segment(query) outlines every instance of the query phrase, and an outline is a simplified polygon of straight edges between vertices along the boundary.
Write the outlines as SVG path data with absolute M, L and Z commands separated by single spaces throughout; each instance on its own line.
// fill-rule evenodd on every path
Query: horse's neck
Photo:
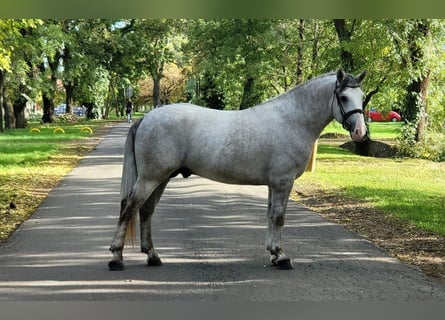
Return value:
M 311 81 L 295 88 L 286 94 L 278 98 L 283 101 L 278 100 L 274 103 L 280 109 L 283 116 L 287 117 L 291 121 L 287 121 L 293 130 L 299 133 L 304 129 L 308 139 L 313 140 L 317 139 L 322 131 L 333 119 L 331 107 L 332 102 L 335 76 L 325 76 Z

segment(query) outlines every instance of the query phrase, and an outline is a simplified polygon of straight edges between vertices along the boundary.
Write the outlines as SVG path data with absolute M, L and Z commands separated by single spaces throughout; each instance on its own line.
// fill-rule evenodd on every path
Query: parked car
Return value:
M 379 112 L 375 109 L 371 109 L 368 113 L 368 117 L 369 121 L 390 121 L 394 122 L 401 121 L 401 115 L 394 111 L 390 111 L 389 113 L 383 113 Z
M 54 108 L 55 115 L 60 115 L 65 114 L 66 110 L 66 105 L 64 104 L 62 104 Z
M 85 116 L 86 112 L 86 107 L 82 106 L 77 106 L 79 107 L 74 107 L 73 110 L 73 114 L 74 114 L 80 117 Z
M 86 112 L 86 108 L 83 106 L 76 106 L 72 108 L 72 113 L 75 115 L 80 117 L 85 116 Z M 64 104 L 62 104 L 54 108 L 54 110 L 56 115 L 62 115 L 66 113 L 66 105 Z

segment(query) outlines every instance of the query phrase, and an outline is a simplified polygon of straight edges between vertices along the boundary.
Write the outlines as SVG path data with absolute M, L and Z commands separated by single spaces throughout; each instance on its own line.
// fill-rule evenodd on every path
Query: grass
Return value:
M 369 131 L 371 134 L 372 139 L 381 140 L 393 140 L 397 138 L 400 134 L 401 129 L 404 123 L 401 122 L 369 122 Z M 333 121 L 326 127 L 323 133 L 333 133 L 348 134 L 342 127 L 338 122 Z
M 6 239 L 12 231 L 32 213 L 46 196 L 48 191 L 53 188 L 62 177 L 67 174 L 94 145 L 94 138 L 96 131 L 105 126 L 105 122 L 90 122 L 87 126 L 93 131 L 93 135 L 87 130 L 80 131 L 87 125 L 74 124 L 56 125 L 33 125 L 27 129 L 13 129 L 0 134 L 0 241 Z M 17 209 L 9 210 L 10 201 L 16 203 Z M 61 127 L 65 133 L 58 132 L 54 133 L 55 129 Z M 30 128 L 38 128 L 40 132 L 31 131 Z
M 445 236 L 445 163 L 437 163 L 424 160 L 402 159 L 388 159 L 365 157 L 360 157 L 346 150 L 330 145 L 319 144 L 318 149 L 316 171 L 312 173 L 306 173 L 295 184 L 310 184 L 319 186 L 325 190 L 332 190 L 341 196 L 352 197 L 368 203 L 374 207 L 408 221 L 421 228 Z M 378 136 L 382 139 L 394 139 L 400 127 L 399 123 L 371 123 L 371 129 L 373 133 L 373 137 Z M 331 125 L 327 128 L 327 132 L 337 132 L 332 130 L 337 130 L 336 125 Z
M 47 125 L 43 125 L 39 123 L 31 123 L 27 129 L 12 129 L 0 134 L 0 242 L 8 238 L 12 231 L 32 214 L 47 195 L 50 190 L 56 186 L 60 179 L 75 167 L 83 156 L 89 152 L 98 142 L 98 138 L 105 132 L 109 123 L 115 121 L 125 121 L 124 117 L 120 119 L 115 118 L 106 121 L 96 120 L 87 122 L 80 118 L 77 123 L 62 123 Z M 16 209 L 10 211 L 9 206 L 11 201 L 16 204 Z M 143 116 L 143 113 L 135 113 L 134 118 L 135 120 Z M 83 129 L 86 127 L 92 130 Z

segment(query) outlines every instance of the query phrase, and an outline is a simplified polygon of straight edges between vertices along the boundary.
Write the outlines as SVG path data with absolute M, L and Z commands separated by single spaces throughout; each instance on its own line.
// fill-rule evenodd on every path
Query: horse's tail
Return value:
M 135 157 L 135 152 L 134 145 L 136 133 L 142 120 L 139 120 L 133 124 L 128 132 L 124 149 L 123 171 L 122 174 L 120 194 L 121 200 L 125 199 L 130 193 L 137 179 L 138 175 Z M 126 234 L 125 242 L 134 246 L 136 238 L 136 215 L 134 215 L 129 223 L 128 228 Z

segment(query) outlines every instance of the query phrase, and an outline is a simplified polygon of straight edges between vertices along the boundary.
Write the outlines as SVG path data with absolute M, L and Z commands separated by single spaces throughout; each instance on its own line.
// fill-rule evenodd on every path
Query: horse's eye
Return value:
M 342 103 L 346 103 L 348 100 L 346 96 L 341 96 L 340 98 Z

